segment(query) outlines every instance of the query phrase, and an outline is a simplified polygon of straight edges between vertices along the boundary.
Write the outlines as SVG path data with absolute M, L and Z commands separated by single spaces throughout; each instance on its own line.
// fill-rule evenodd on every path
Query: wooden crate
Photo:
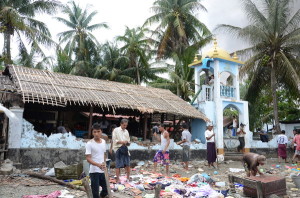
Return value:
M 278 195 L 286 195 L 286 182 L 285 178 L 277 176 L 261 176 L 259 177 L 248 177 L 247 179 L 257 182 L 261 182 L 261 186 L 262 192 L 263 197 L 267 197 L 273 194 Z M 253 197 L 257 197 L 257 189 L 252 187 L 244 186 L 243 191 L 244 189 L 244 194 L 247 196 Z

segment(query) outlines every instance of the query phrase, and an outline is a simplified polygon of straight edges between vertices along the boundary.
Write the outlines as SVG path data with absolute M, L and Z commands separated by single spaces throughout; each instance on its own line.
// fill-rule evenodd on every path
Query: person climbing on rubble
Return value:
M 157 163 L 161 163 L 166 166 L 166 174 L 169 175 L 169 162 L 170 164 L 169 157 L 169 151 L 170 139 L 168 131 L 165 128 L 164 124 L 160 124 L 158 125 L 161 135 L 161 146 L 160 150 L 157 151 L 155 155 L 153 160 L 154 164 L 154 172 L 156 172 L 157 168 Z
M 92 131 L 93 139 L 87 142 L 85 156 L 86 154 L 86 159 L 90 164 L 89 175 L 90 175 L 92 194 L 93 194 L 93 198 L 99 198 L 99 186 L 101 186 L 102 190 L 100 194 L 100 197 L 106 197 L 108 194 L 105 177 L 104 170 L 106 168 L 105 157 L 106 148 L 106 144 L 105 140 L 101 138 L 102 134 L 101 126 L 97 123 L 95 123 L 92 127 Z
M 258 168 L 259 165 L 264 165 L 266 162 L 266 157 L 263 155 L 261 155 L 254 153 L 249 152 L 251 153 L 246 153 L 244 154 L 242 159 L 243 165 L 245 169 L 247 177 L 254 176 L 258 173 L 261 175 L 263 175 L 263 174 Z
M 216 161 L 217 156 L 216 151 L 215 138 L 215 134 L 213 130 L 213 125 L 210 123 L 209 123 L 205 132 L 205 136 L 207 143 L 207 158 L 209 169 L 212 165 L 215 168 L 214 164 Z
M 184 168 L 187 172 L 188 170 L 188 163 L 190 159 L 190 150 L 191 138 L 192 136 L 188 129 L 189 128 L 187 124 L 185 123 L 183 123 L 182 126 L 183 129 L 182 134 L 181 141 L 176 144 L 181 145 L 183 145 L 182 154 L 182 160 L 184 164 Z
M 245 145 L 245 135 L 246 133 L 244 129 L 245 124 L 241 123 L 240 126 L 241 127 L 237 129 L 237 134 L 240 144 L 237 148 L 238 152 L 239 152 L 244 149 Z

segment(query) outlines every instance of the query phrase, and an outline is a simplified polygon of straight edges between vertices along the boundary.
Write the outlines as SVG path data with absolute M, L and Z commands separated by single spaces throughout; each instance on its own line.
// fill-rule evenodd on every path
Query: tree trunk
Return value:
M 5 32 L 4 35 L 4 54 L 5 58 L 4 60 L 5 64 L 10 64 L 12 63 L 11 56 L 11 50 L 10 52 L 11 44 L 11 35 L 9 33 Z
M 140 79 L 140 75 L 138 66 L 136 66 L 137 72 L 137 84 L 140 85 L 141 84 Z
M 278 109 L 278 104 L 276 92 L 277 88 L 276 87 L 277 85 L 276 81 L 276 77 L 274 65 L 274 59 L 271 63 L 271 88 L 273 100 L 273 107 L 274 113 L 275 127 L 276 133 L 280 133 L 281 129 L 280 128 L 279 122 Z

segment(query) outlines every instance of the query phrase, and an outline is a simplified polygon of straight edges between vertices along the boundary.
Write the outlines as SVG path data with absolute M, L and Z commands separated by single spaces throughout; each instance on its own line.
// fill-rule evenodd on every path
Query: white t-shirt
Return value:
M 182 133 L 182 138 L 181 136 L 182 140 L 186 140 L 187 141 L 182 144 L 183 145 L 185 145 L 190 146 L 191 140 L 192 135 L 191 134 L 188 130 L 184 130 Z
M 206 130 L 205 133 L 205 138 L 212 136 L 214 134 L 213 130 L 209 131 L 210 130 Z M 207 142 L 214 142 L 214 137 L 215 139 L 214 135 L 212 138 L 208 140 L 206 139 Z
M 241 133 L 236 135 L 239 137 L 244 137 L 246 135 L 243 133 Z M 239 127 L 237 130 L 237 133 L 241 131 L 241 129 Z M 245 132 L 244 128 L 243 131 Z
M 277 143 L 280 144 L 287 144 L 288 143 L 288 139 L 286 135 L 282 134 L 281 134 L 277 136 Z
M 233 119 L 233 128 L 237 128 L 237 119 Z
M 85 155 L 91 155 L 91 159 L 96 162 L 99 163 L 103 163 L 104 161 L 104 154 L 106 151 L 106 144 L 105 140 L 101 139 L 102 141 L 101 143 L 97 143 L 93 138 L 92 140 L 88 141 L 86 145 L 86 150 Z M 102 173 L 105 172 L 98 167 L 91 164 L 90 163 L 90 168 L 89 173 Z

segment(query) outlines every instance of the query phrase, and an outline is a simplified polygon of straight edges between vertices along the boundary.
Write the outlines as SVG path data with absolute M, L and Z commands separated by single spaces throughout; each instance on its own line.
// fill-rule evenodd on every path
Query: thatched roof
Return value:
M 143 113 L 165 113 L 187 117 L 208 120 L 205 115 L 197 110 L 192 106 L 168 90 L 141 86 L 97 79 L 51 72 L 45 70 L 41 70 L 12 65 L 7 67 L 12 80 L 16 87 L 16 91 L 22 95 L 23 103 L 34 103 L 45 104 L 55 106 L 80 105 L 83 106 L 98 106 L 104 109 L 109 109 L 113 111 L 120 108 L 137 110 Z

